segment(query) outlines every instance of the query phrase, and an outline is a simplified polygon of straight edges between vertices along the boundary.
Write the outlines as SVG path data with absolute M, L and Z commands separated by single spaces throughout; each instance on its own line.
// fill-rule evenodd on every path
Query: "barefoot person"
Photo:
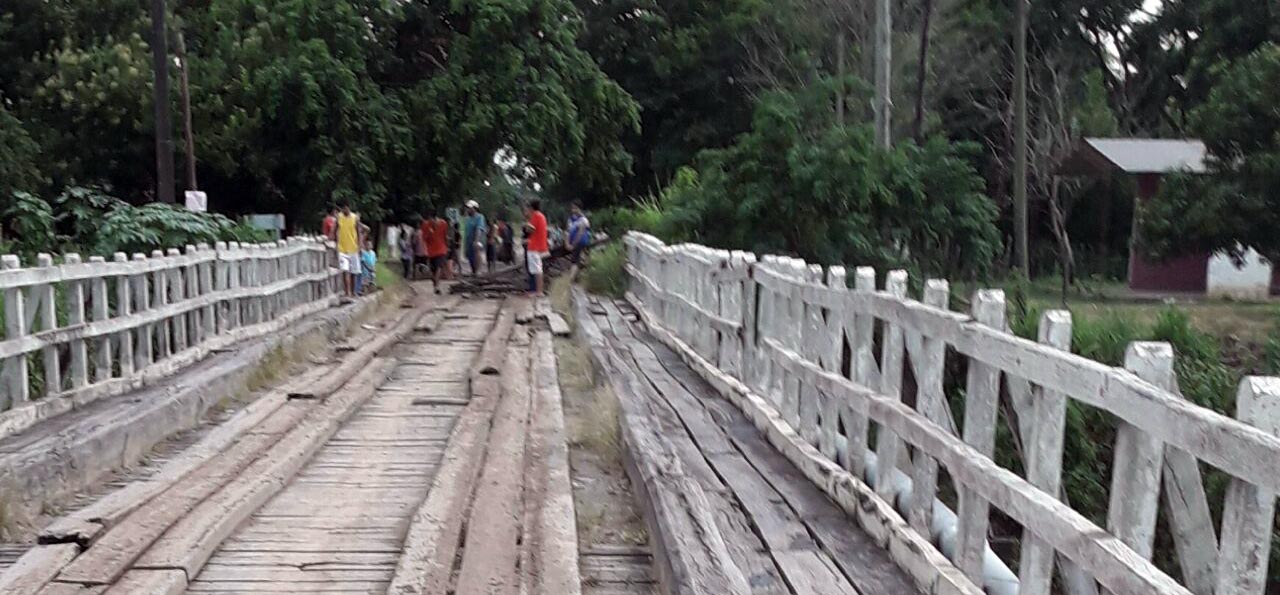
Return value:
M 531 229 L 527 249 L 527 255 L 528 271 L 533 278 L 534 288 L 533 295 L 537 297 L 544 295 L 544 261 L 549 255 L 548 229 L 546 217 L 540 210 L 540 200 L 535 199 L 529 202 L 527 210 L 527 220 Z
M 339 270 L 343 273 L 344 287 L 344 295 L 349 298 L 355 296 L 355 288 L 356 276 L 361 274 L 359 229 L 360 225 L 359 216 L 351 211 L 349 204 L 344 204 L 337 218 L 336 229 L 336 236 Z
M 448 263 L 450 226 L 448 222 L 432 210 L 422 225 L 422 231 L 432 276 L 434 293 L 441 294 L 439 283 L 447 271 Z

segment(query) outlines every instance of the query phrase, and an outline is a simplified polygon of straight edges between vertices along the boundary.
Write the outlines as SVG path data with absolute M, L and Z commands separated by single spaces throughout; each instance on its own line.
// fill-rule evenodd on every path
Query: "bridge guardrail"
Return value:
M 879 290 L 874 269 L 857 268 L 852 289 L 842 267 L 825 268 L 791 258 L 715 250 L 691 244 L 668 246 L 649 235 L 632 232 L 625 237 L 632 298 L 646 319 L 659 326 L 742 402 L 761 403 L 807 455 L 827 464 L 801 468 L 835 497 L 842 481 L 856 482 L 858 494 L 873 492 L 899 512 L 896 522 L 932 542 L 969 580 L 993 593 L 1049 594 L 1056 564 L 1063 588 L 1072 595 L 1111 593 L 1260 594 L 1266 590 L 1275 500 L 1280 483 L 1280 377 L 1246 377 L 1239 385 L 1236 420 L 1187 402 L 1177 391 L 1170 345 L 1137 341 L 1127 348 L 1124 368 L 1114 368 L 1070 353 L 1071 317 L 1067 311 L 1048 311 L 1041 318 L 1038 343 L 1018 337 L 1007 331 L 1003 291 L 979 290 L 967 315 L 948 310 L 948 282 L 928 279 L 920 301 L 908 296 L 906 272 L 892 270 Z M 1060 499 L 1066 405 L 1070 400 L 1108 412 L 1119 419 L 1105 530 Z M 1022 475 L 1002 467 L 992 460 L 1001 401 L 1007 402 L 1025 452 Z M 1015 571 L 987 543 L 992 506 L 1024 528 Z M 1151 564 L 1159 511 L 1165 514 L 1174 541 L 1182 583 Z M 1231 475 L 1219 527 L 1215 528 L 1199 466 L 1202 461 Z M 965 363 L 963 424 L 958 432 L 943 383 L 948 360 Z M 939 499 L 939 468 L 955 491 L 956 511 Z
M 166 375 L 238 340 L 276 330 L 296 318 L 328 306 L 337 289 L 337 271 L 324 241 L 314 237 L 296 237 L 265 244 L 218 243 L 212 248 L 204 244 L 131 256 L 118 251 L 110 261 L 96 255 L 85 262 L 78 254 L 65 254 L 58 265 L 50 254 L 39 254 L 33 266 L 24 267 L 16 255 L 0 256 L 0 293 L 4 323 L 0 343 L 0 436 L 22 429 L 45 415 L 35 413 L 35 405 L 61 411 L 134 388 L 154 377 Z

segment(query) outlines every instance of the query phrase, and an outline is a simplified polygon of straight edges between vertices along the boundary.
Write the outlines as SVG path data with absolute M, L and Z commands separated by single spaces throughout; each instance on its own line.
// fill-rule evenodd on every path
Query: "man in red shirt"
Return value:
M 433 287 L 436 294 L 441 294 L 439 283 L 447 265 L 448 255 L 448 247 L 447 240 L 449 232 L 449 224 L 432 209 L 428 218 L 423 221 L 421 228 L 421 234 L 426 244 L 426 251 L 430 264 L 433 281 Z
M 528 263 L 528 271 L 534 278 L 534 296 L 541 297 L 544 293 L 543 260 L 549 256 L 549 251 L 547 221 L 545 216 L 540 210 L 540 201 L 536 199 L 529 202 L 527 210 L 528 223 L 532 230 L 528 243 L 526 258 Z

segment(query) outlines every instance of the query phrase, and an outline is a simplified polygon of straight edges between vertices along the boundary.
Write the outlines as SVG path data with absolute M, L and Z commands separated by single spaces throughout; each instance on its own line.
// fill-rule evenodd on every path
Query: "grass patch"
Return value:
M 582 284 L 588 291 L 617 298 L 623 297 L 627 287 L 627 279 L 624 266 L 625 262 L 625 254 L 622 244 L 615 242 L 604 246 L 593 253 L 581 275 Z
M 377 287 L 386 290 L 391 290 L 405 285 L 406 281 L 402 276 L 399 270 L 386 262 L 380 261 L 375 265 L 374 277 L 374 281 Z

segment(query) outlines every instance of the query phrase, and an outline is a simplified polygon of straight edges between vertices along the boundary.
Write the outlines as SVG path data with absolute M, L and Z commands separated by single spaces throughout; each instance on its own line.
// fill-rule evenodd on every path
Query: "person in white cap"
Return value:
M 481 268 L 480 259 L 484 253 L 484 243 L 486 235 L 486 222 L 484 216 L 478 211 L 479 203 L 473 199 L 466 202 L 467 216 L 465 223 L 463 239 L 464 252 L 471 268 L 472 276 L 476 275 Z

